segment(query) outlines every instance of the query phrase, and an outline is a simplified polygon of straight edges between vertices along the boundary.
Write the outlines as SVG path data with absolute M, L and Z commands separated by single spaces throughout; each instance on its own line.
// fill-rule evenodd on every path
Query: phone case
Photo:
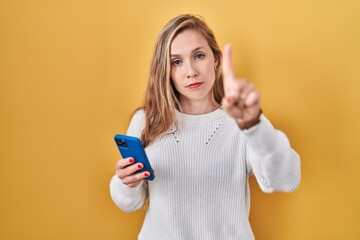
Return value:
M 155 177 L 151 166 L 149 162 L 144 149 L 139 138 L 129 136 L 120 134 L 116 134 L 114 138 L 118 148 L 123 158 L 125 158 L 132 157 L 135 161 L 135 163 L 142 163 L 144 167 L 138 171 L 136 172 L 141 172 L 148 171 L 150 174 L 150 176 L 144 179 L 149 180 L 153 180 Z

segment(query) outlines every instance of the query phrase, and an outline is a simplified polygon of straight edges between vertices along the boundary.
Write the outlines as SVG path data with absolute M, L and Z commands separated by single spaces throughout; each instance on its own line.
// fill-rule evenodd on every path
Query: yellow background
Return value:
M 167 21 L 180 13 L 194 13 L 203 16 L 214 31 L 221 46 L 229 42 L 234 45 L 234 61 L 237 76 L 242 76 L 255 84 L 262 94 L 263 110 L 276 127 L 286 132 L 293 146 L 302 157 L 302 184 L 295 193 L 264 194 L 260 191 L 254 179 L 251 180 L 252 196 L 251 222 L 257 239 L 264 240 L 344 239 L 353 240 L 360 239 L 360 126 L 360 0 L 328 1 L 324 0 L 220 1 L 179 1 L 63 0 L 59 1 L 41 0 L 1 0 L 0 5 L 0 106 L 1 111 L 0 138 L 0 239 L 9 240 L 18 239 L 51 240 L 64 239 L 135 239 L 141 226 L 144 210 L 127 214 L 116 208 L 110 199 L 108 186 L 116 161 L 120 156 L 113 141 L 114 133 L 125 133 L 132 111 L 141 104 L 153 47 L 158 33 Z

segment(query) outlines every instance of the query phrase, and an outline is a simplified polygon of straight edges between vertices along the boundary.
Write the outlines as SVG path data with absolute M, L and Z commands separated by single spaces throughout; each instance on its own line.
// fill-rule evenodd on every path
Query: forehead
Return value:
M 192 29 L 188 29 L 181 32 L 173 39 L 173 40 L 171 44 L 170 49 L 171 54 L 178 54 L 182 52 L 191 51 L 196 48 L 201 47 L 210 49 L 210 48 L 204 36 L 198 31 Z

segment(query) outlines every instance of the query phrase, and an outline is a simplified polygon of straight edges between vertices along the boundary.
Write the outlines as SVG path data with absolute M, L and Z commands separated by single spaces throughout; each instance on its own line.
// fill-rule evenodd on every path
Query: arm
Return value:
M 223 54 L 223 65 L 224 87 L 225 96 L 222 101 L 223 108 L 234 118 L 247 137 L 247 165 L 248 173 L 255 175 L 260 186 L 264 192 L 284 191 L 287 192 L 295 190 L 299 184 L 300 180 L 300 159 L 296 152 L 292 149 L 286 136 L 281 132 L 273 128 L 270 122 L 261 114 L 260 101 L 260 95 L 253 85 L 248 83 L 243 79 L 239 79 L 235 78 L 233 70 L 231 53 L 232 55 L 231 45 L 226 45 Z
M 243 131 L 247 137 L 247 158 L 248 174 L 254 174 L 262 191 L 270 193 L 278 191 L 287 192 L 294 191 L 298 186 L 301 180 L 300 163 L 300 159 L 298 155 L 291 147 L 288 139 L 285 134 L 280 131 L 275 129 L 264 115 L 261 115 L 260 119 L 260 123 L 249 129 Z
M 139 209 L 143 207 L 147 197 L 147 183 L 148 182 L 144 181 L 140 184 L 134 188 L 131 188 L 126 185 L 114 174 L 110 182 L 110 194 L 112 199 L 117 206 L 125 212 L 131 212 Z
M 137 170 L 135 165 L 131 165 L 133 160 L 129 158 L 130 159 L 122 159 L 117 162 L 116 166 L 117 172 L 112 178 L 110 182 L 110 194 L 112 199 L 117 206 L 126 212 L 130 212 L 139 209 L 144 206 L 147 196 L 148 196 L 147 181 L 138 178 L 141 178 L 140 174 L 131 174 Z M 138 137 L 140 137 L 141 132 L 143 127 L 144 117 L 144 113 L 141 109 L 133 115 L 127 133 L 127 135 Z

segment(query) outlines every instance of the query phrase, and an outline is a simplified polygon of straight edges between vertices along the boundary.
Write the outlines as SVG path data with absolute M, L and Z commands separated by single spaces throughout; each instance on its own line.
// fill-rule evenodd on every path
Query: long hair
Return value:
M 170 47 L 173 40 L 180 32 L 189 29 L 195 30 L 201 33 L 206 40 L 212 50 L 214 57 L 218 62 L 215 75 L 215 81 L 212 90 L 212 97 L 214 103 L 220 104 L 224 95 L 221 62 L 222 62 L 222 53 L 217 43 L 213 32 L 203 20 L 196 16 L 188 14 L 184 14 L 174 18 L 167 23 L 160 33 L 157 39 L 152 59 L 148 81 L 145 96 L 143 108 L 145 111 L 145 126 L 142 132 L 141 138 L 143 146 L 147 146 L 158 137 L 165 132 L 174 124 L 177 126 L 176 115 L 176 110 L 181 111 L 178 93 L 172 83 L 170 76 L 171 65 L 170 62 Z

